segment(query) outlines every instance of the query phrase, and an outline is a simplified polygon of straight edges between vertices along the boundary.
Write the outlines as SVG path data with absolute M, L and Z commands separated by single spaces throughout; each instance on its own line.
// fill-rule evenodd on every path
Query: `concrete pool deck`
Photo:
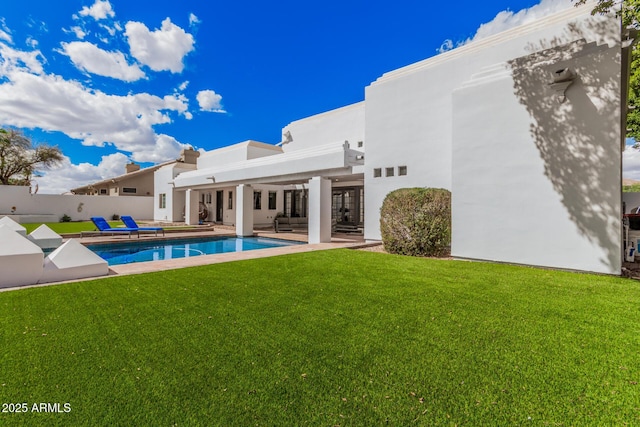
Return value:
M 89 278 L 6 288 L 1 288 L 0 292 L 20 289 L 91 280 L 96 280 L 109 277 L 147 273 L 236 261 L 323 250 L 342 248 L 357 248 L 376 245 L 380 243 L 366 243 L 361 235 L 353 234 L 333 234 L 331 243 L 306 244 L 264 249 L 208 255 L 201 255 L 192 257 L 109 266 L 109 275 Z M 218 226 L 193 230 L 173 231 L 163 236 L 156 237 L 152 234 L 144 234 L 139 238 L 135 236 L 131 237 L 123 235 L 107 236 L 97 236 L 77 238 L 82 244 L 115 243 L 146 241 L 160 241 L 169 239 L 210 237 L 219 236 L 235 236 L 233 228 Z M 307 232 L 284 232 L 276 233 L 271 230 L 254 230 L 254 236 L 261 237 L 288 240 L 299 242 L 307 242 Z

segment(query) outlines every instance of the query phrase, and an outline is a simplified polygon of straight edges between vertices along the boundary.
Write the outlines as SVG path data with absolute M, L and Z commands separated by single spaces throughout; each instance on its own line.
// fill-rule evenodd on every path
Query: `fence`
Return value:
M 110 220 L 114 214 L 121 215 L 130 215 L 137 219 L 153 219 L 153 197 L 129 196 L 101 196 L 30 194 L 30 188 L 22 186 L 10 186 L 0 185 L 0 217 L 9 216 L 20 223 L 37 222 L 56 222 L 65 215 L 69 216 L 72 221 L 89 220 L 91 216 L 102 216 Z

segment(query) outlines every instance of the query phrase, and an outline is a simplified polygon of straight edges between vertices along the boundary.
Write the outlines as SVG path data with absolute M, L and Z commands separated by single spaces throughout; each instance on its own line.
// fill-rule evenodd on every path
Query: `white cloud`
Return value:
M 73 164 L 66 155 L 59 165 L 43 172 L 44 177 L 36 179 L 39 189 L 39 194 L 60 194 L 69 191 L 70 189 L 82 186 L 105 179 L 123 174 L 125 170 L 125 165 L 130 161 L 128 156 L 122 153 L 115 153 L 102 157 L 98 165 L 87 163 Z
M 530 8 L 521 10 L 516 13 L 508 10 L 498 13 L 493 20 L 480 26 L 472 40 L 476 40 L 490 36 L 518 26 L 526 24 L 551 14 L 574 6 L 571 0 L 542 0 L 539 4 L 535 5 Z
M 466 40 L 455 43 L 455 48 L 477 40 L 488 37 L 518 26 L 529 23 L 551 14 L 574 6 L 571 0 L 541 0 L 540 3 L 529 8 L 515 12 L 508 10 L 499 12 L 493 20 L 487 23 L 482 24 L 477 30 L 474 36 Z M 451 50 L 454 46 L 454 42 L 449 39 L 443 42 L 441 46 L 437 51 L 441 53 Z
M 453 49 L 454 48 L 454 44 L 452 40 L 450 39 L 446 39 L 437 50 L 440 53 L 442 53 Z
M 132 65 L 128 64 L 127 60 L 122 52 L 109 52 L 104 50 L 89 42 L 71 42 L 69 43 L 62 43 L 62 48 L 61 53 L 69 57 L 75 66 L 79 69 L 90 73 L 113 78 L 129 82 L 135 81 L 145 77 L 145 73 L 136 64 Z
M 125 164 L 131 160 L 155 163 L 177 158 L 181 150 L 187 146 L 169 135 L 156 132 L 156 125 L 171 123 L 178 115 L 191 120 L 188 98 L 180 91 L 158 96 L 148 93 L 132 93 L 123 96 L 113 95 L 62 76 L 48 73 L 45 68 L 47 62 L 34 40 L 29 49 L 21 50 L 13 48 L 11 33 L 0 19 L 0 124 L 27 129 L 41 129 L 48 132 L 60 132 L 88 146 L 102 146 L 108 144 L 123 152 L 103 157 L 98 166 L 85 163 L 74 165 L 67 157 L 61 166 L 43 171 L 45 176 L 37 180 L 42 193 L 60 193 L 75 187 L 123 173 Z M 167 18 L 160 29 L 152 32 L 134 25 L 127 37 L 131 44 L 141 49 L 146 42 L 147 54 L 137 52 L 151 68 L 166 69 L 176 72 L 184 68 L 182 60 L 194 47 L 194 38 L 175 25 Z M 105 50 L 87 41 L 62 43 L 58 52 L 68 56 L 75 66 L 86 72 L 131 81 L 146 77 L 139 63 L 131 63 L 123 52 Z M 102 19 L 114 16 L 109 1 L 96 1 L 94 5 L 81 11 L 79 15 Z M 81 39 L 88 35 L 81 24 L 65 31 Z M 110 27 L 100 26 L 112 35 L 123 28 L 115 21 Z M 185 90 L 189 82 L 185 81 L 179 86 Z
M 21 128 L 38 128 L 48 131 L 59 131 L 74 139 L 82 140 L 83 145 L 102 146 L 106 143 L 112 144 L 121 151 L 130 152 L 136 157 L 151 157 L 166 161 L 166 155 L 173 157 L 179 150 L 179 142 L 168 144 L 167 137 L 155 134 L 154 126 L 171 122 L 171 111 L 187 116 L 188 101 L 184 95 L 175 94 L 163 98 L 145 93 L 132 94 L 125 96 L 112 95 L 85 87 L 78 82 L 67 80 L 60 76 L 42 73 L 42 66 L 37 60 L 39 52 L 18 52 L 0 43 L 0 51 L 3 61 L 0 65 L 0 76 L 5 82 L 0 85 L 0 123 Z M 23 58 L 27 65 L 14 58 Z
M 66 33 L 74 33 L 77 38 L 80 39 L 84 39 L 87 34 L 84 30 L 84 29 L 79 26 L 74 26 L 69 29 L 64 29 L 62 30 Z
M 138 150 L 133 153 L 132 157 L 133 161 L 159 163 L 166 160 L 178 158 L 181 150 L 190 147 L 188 144 L 183 144 L 177 141 L 174 137 L 163 134 L 159 134 L 156 139 L 153 150 Z
M 143 23 L 130 21 L 125 26 L 125 32 L 130 48 L 131 54 L 141 63 L 148 66 L 155 71 L 160 71 L 167 70 L 177 74 L 184 69 L 183 58 L 194 49 L 194 40 L 193 36 L 171 22 L 170 18 L 166 18 L 162 23 L 161 28 L 151 32 Z
M 183 91 L 188 87 L 189 83 L 189 81 L 186 81 L 184 82 L 178 86 L 178 90 Z
M 223 97 L 212 90 L 203 90 L 197 93 L 196 98 L 202 111 L 213 112 L 225 112 L 222 108 L 221 101 Z
M 191 13 L 190 12 L 189 18 L 189 22 L 190 26 L 193 26 L 198 24 L 201 22 L 200 20 L 195 14 Z
M 116 16 L 114 12 L 110 3 L 108 0 L 97 0 L 91 7 L 84 6 L 79 13 L 80 16 L 89 16 L 93 17 L 96 21 Z
M 8 32 L 1 29 L 0 30 L 0 40 L 3 40 L 10 43 L 13 43 L 11 35 Z
M 40 58 L 44 61 L 44 58 L 39 50 L 28 52 L 16 50 L 0 42 L 0 76 L 6 75 L 17 70 L 29 73 L 39 74 L 43 74 L 43 67 Z
M 111 27 L 107 25 L 102 24 L 98 25 L 105 30 L 111 37 L 115 36 L 116 32 L 117 31 L 115 27 Z

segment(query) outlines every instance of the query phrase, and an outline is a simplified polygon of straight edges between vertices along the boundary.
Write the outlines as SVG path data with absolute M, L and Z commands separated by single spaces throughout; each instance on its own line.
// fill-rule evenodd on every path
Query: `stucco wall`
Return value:
M 180 222 L 184 221 L 183 211 L 185 204 L 185 195 L 184 191 L 180 192 L 174 191 L 172 185 L 170 184 L 179 173 L 193 170 L 196 168 L 196 164 L 180 163 L 175 163 L 163 167 L 157 170 L 154 174 L 153 218 L 158 221 L 175 222 Z M 160 208 L 160 194 L 166 194 L 166 208 Z
M 620 70 L 619 25 L 615 19 L 591 16 L 589 8 L 573 8 L 561 13 L 384 75 L 366 89 L 365 239 L 380 240 L 379 211 L 385 196 L 391 191 L 404 187 L 438 187 L 453 190 L 453 233 L 452 252 L 454 256 L 594 271 L 618 274 L 620 266 Z M 571 65 L 579 76 L 567 93 L 568 101 L 561 105 L 549 84 L 555 70 Z M 398 166 L 407 166 L 407 176 L 397 177 Z M 384 176 L 387 167 L 394 168 L 395 177 Z M 374 178 L 375 168 L 381 168 L 382 177 Z
M 198 169 L 202 169 L 221 166 L 241 162 L 246 160 L 279 154 L 283 152 L 282 148 L 267 144 L 255 141 L 247 141 L 221 148 L 201 154 L 197 161 Z
M 284 151 L 288 152 L 316 147 L 334 143 L 343 143 L 346 139 L 353 150 L 364 151 L 366 143 L 364 138 L 365 120 L 365 102 L 361 102 L 292 122 L 282 130 L 283 134 L 290 132 L 292 141 L 282 146 Z M 361 140 L 362 146 L 357 145 Z
M 467 45 L 415 64 L 387 73 L 365 89 L 366 117 L 365 135 L 367 147 L 364 172 L 366 197 L 365 239 L 380 240 L 379 212 L 385 196 L 393 190 L 404 187 L 433 187 L 451 189 L 452 177 L 456 172 L 452 170 L 453 114 L 453 92 L 474 75 L 493 65 L 585 37 L 600 42 L 616 43 L 620 35 L 612 31 L 617 24 L 616 20 L 598 16 L 593 18 L 588 7 L 570 8 L 563 12 L 549 17 Z M 384 177 L 386 167 L 394 167 L 396 174 L 392 179 Z M 407 174 L 404 178 L 397 175 L 397 166 L 407 166 Z M 374 178 L 373 172 L 377 167 L 382 169 L 383 178 Z M 481 133 L 486 126 L 480 126 L 476 131 Z M 468 101 L 484 103 L 484 99 Z M 487 92 L 484 97 L 490 98 L 492 94 Z
M 515 59 L 475 76 L 454 94 L 453 185 L 453 229 L 452 256 L 619 274 L 621 262 L 620 133 L 620 59 L 620 48 L 576 43 Z M 555 71 L 568 67 L 579 75 L 568 89 L 564 103 L 549 84 Z
M 110 219 L 113 214 L 124 215 L 130 215 L 137 219 L 146 220 L 153 218 L 153 198 L 149 197 L 105 197 L 81 195 L 60 195 L 38 194 L 33 195 L 29 193 L 29 187 L 7 186 L 0 185 L 0 215 L 9 215 L 15 205 L 15 215 L 41 215 L 45 214 L 54 215 L 59 218 L 66 214 L 74 221 L 83 220 L 89 220 L 91 216 L 101 216 Z

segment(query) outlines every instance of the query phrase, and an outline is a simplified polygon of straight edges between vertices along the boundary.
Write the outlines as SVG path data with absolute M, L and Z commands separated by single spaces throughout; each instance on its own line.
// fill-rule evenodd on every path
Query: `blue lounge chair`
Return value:
M 123 222 L 127 228 L 137 230 L 140 232 L 155 232 L 156 237 L 159 231 L 162 231 L 162 235 L 165 236 L 165 230 L 160 227 L 139 227 L 135 220 L 130 216 L 124 215 L 120 217 Z
M 139 238 L 139 233 L 137 229 L 131 228 L 112 228 L 108 223 L 103 217 L 91 217 L 91 220 L 94 224 L 98 230 L 99 234 L 128 234 L 130 239 L 132 233 L 138 234 Z M 87 232 L 81 232 L 81 237 L 86 233 L 95 233 L 95 231 Z

